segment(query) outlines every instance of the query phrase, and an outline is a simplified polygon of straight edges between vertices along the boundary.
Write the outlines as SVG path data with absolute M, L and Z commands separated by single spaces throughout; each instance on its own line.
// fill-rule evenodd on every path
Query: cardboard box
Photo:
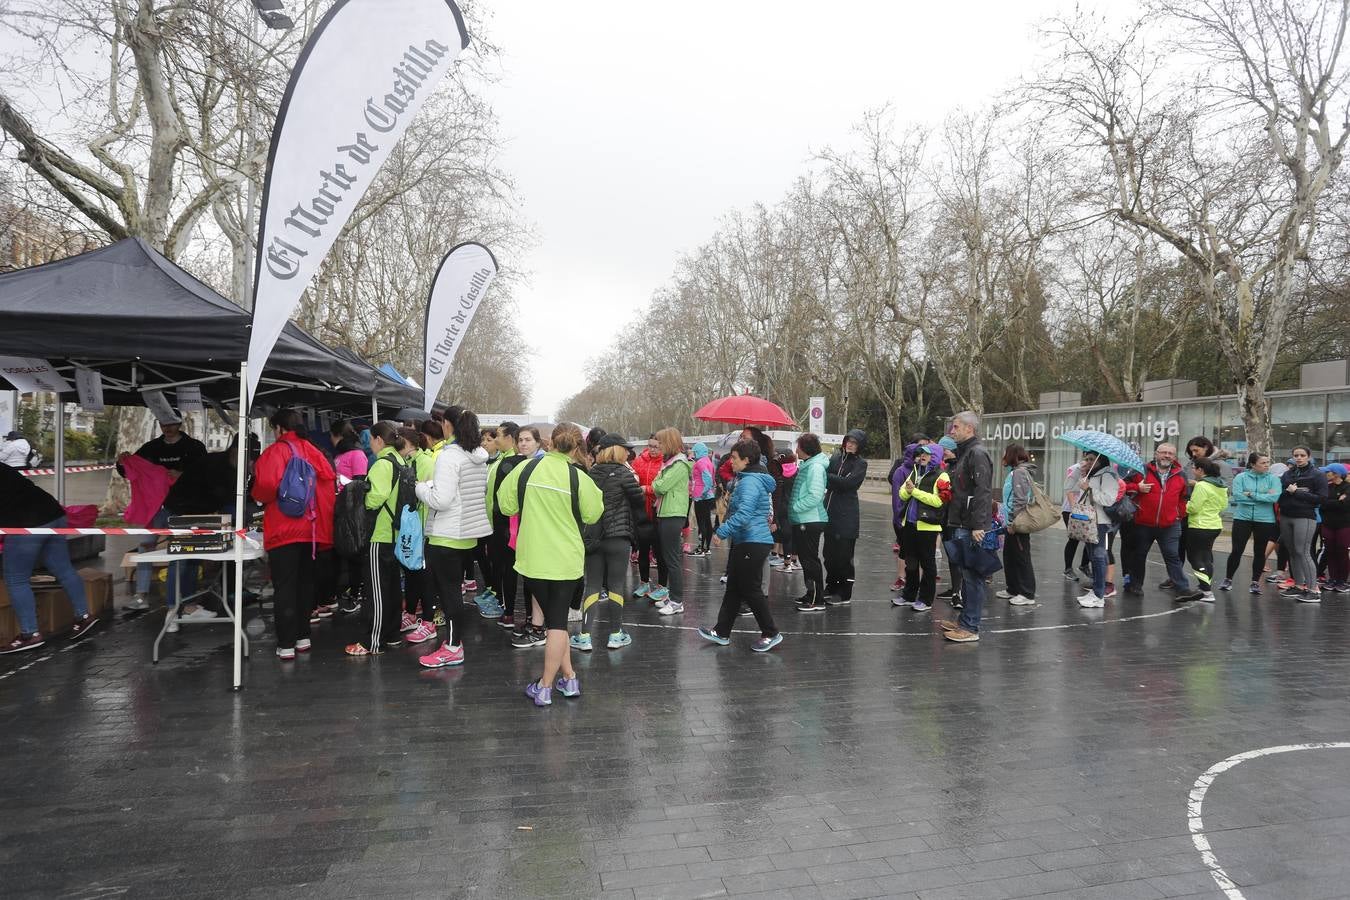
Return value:
M 58 636 L 70 628 L 74 620 L 73 607 L 65 591 L 58 586 L 35 588 L 36 609 L 39 631 L 46 636 Z M 112 609 L 112 574 L 87 568 L 78 571 L 83 582 L 90 613 L 97 616 Z M 0 643 L 7 643 L 19 634 L 19 624 L 8 593 L 0 582 L 0 591 L 3 595 L 0 604 Z

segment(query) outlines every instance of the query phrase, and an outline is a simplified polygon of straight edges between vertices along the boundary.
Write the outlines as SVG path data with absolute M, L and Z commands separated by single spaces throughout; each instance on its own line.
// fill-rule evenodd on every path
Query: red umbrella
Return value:
M 797 423 L 785 410 L 770 401 L 750 395 L 733 395 L 710 402 L 695 413 L 694 418 L 701 421 L 719 422 L 743 427 L 748 425 L 793 427 Z

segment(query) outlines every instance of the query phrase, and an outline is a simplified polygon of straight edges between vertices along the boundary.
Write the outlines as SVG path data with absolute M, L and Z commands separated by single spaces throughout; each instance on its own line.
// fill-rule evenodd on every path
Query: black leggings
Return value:
M 1236 519 L 1232 520 L 1232 548 L 1228 557 L 1225 576 L 1230 580 L 1241 565 L 1241 560 L 1249 539 L 1253 539 L 1253 555 L 1251 569 L 1251 582 L 1260 581 L 1263 572 L 1265 551 L 1269 543 L 1278 540 L 1278 526 L 1274 523 L 1264 523 Z
M 1210 590 L 1214 571 L 1213 544 L 1220 533 L 1220 529 L 1202 529 L 1191 526 L 1186 531 L 1186 556 L 1196 576 L 1202 590 Z
M 429 545 L 426 552 L 428 582 L 430 582 L 428 594 L 438 596 L 445 614 L 447 631 L 446 640 L 452 647 L 462 646 L 462 641 L 473 615 L 463 601 L 462 580 L 466 558 L 471 560 L 474 551 Z
M 518 587 L 518 576 L 515 570 L 515 550 L 509 546 L 509 529 L 504 528 L 493 533 L 489 539 L 488 551 L 491 562 L 491 569 L 495 580 L 491 586 L 504 608 L 504 614 L 514 618 L 516 614 Z M 528 617 L 528 604 L 524 613 Z
M 629 541 L 622 538 L 604 538 L 595 549 L 586 554 L 584 597 L 607 594 L 610 607 L 610 633 L 622 631 L 623 611 L 627 589 Z M 590 633 L 594 625 L 598 623 L 601 610 L 594 604 L 588 608 L 583 605 L 582 632 Z
M 524 580 L 527 593 L 534 597 L 543 612 L 545 630 L 567 631 L 567 616 L 572 600 L 582 588 L 582 579 L 560 580 L 536 579 L 526 577 Z
M 639 574 L 640 580 L 645 583 L 652 581 L 650 574 L 650 566 L 651 556 L 655 554 L 657 561 L 657 582 L 664 585 L 668 579 L 667 561 L 660 551 L 658 530 L 654 522 L 648 527 L 641 529 L 637 543 Z
M 762 586 L 765 566 L 772 544 L 740 543 L 731 548 L 732 565 L 728 575 L 728 580 L 720 608 L 715 632 L 723 638 L 730 637 L 733 625 L 743 604 L 748 605 L 753 613 L 763 636 L 772 637 L 778 633 Z
M 670 593 L 669 600 L 673 602 L 682 602 L 684 581 L 682 546 L 680 536 L 687 520 L 675 517 L 657 518 L 656 528 L 658 535 L 658 554 L 667 571 L 662 574 L 662 584 L 668 587 Z
M 904 599 L 911 601 L 918 599 L 931 606 L 935 597 L 937 576 L 936 563 L 936 546 L 940 531 L 918 530 L 914 524 L 906 524 L 900 542 L 905 564 L 905 584 L 903 592 Z
M 699 535 L 699 549 L 707 550 L 710 546 L 713 531 L 712 520 L 713 511 L 716 501 L 712 498 L 704 500 L 698 500 L 694 501 L 695 514 Z
M 809 602 L 824 602 L 824 579 L 822 563 L 819 554 L 821 537 L 827 525 L 823 521 L 793 525 L 793 539 L 804 577 L 806 591 L 804 597 Z
M 825 578 L 826 592 L 835 595 L 844 600 L 850 600 L 855 582 L 854 554 L 856 538 L 842 538 L 827 530 L 824 537 L 823 560 L 826 574 Z
M 428 621 L 432 618 L 434 610 L 433 598 L 435 594 L 428 569 L 403 571 L 404 590 L 404 609 L 408 614 L 419 615 L 419 607 L 421 608 L 420 617 Z M 424 546 L 424 558 L 425 560 L 428 548 Z

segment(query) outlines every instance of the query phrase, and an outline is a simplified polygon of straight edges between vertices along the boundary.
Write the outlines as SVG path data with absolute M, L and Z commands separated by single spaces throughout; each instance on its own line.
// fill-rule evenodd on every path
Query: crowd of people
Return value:
M 451 406 L 442 416 L 410 423 L 338 421 L 316 434 L 297 410 L 281 409 L 270 419 L 275 439 L 261 454 L 253 438 L 249 495 L 260 507 L 272 586 L 277 657 L 288 661 L 312 649 L 311 627 L 337 615 L 358 616 L 359 636 L 344 652 L 358 658 L 403 645 L 429 645 L 418 664 L 436 669 L 465 663 L 464 639 L 476 618 L 493 620 L 513 649 L 543 648 L 542 668 L 525 692 L 537 706 L 581 694 L 571 652 L 619 651 L 633 643 L 624 608 L 645 601 L 663 618 L 686 613 L 685 565 L 727 545 L 723 597 L 715 621 L 697 630 L 705 640 L 727 646 L 737 617 L 753 615 L 760 634 L 749 648 L 765 653 L 783 642 L 764 589 L 766 571 L 803 576 L 794 608 L 805 615 L 852 603 L 860 520 L 858 492 L 867 474 L 866 434 L 851 430 L 832 455 L 809 432 L 781 451 L 761 429 L 748 426 L 720 460 L 705 443 L 687 444 L 676 428 L 660 429 L 637 451 L 620 435 L 564 423 L 548 432 L 510 422 L 483 429 L 473 411 Z M 1324 591 L 1350 592 L 1350 471 L 1338 462 L 1318 468 L 1308 447 L 1296 447 L 1286 464 L 1254 452 L 1237 475 L 1209 439 L 1198 436 L 1186 443 L 1184 465 L 1172 444 L 1160 443 L 1141 471 L 1124 468 L 1099 452 L 1087 452 L 1064 473 L 1064 579 L 1087 579 L 1078 606 L 1099 609 L 1117 595 L 1116 566 L 1124 595 L 1143 594 L 1146 557 L 1157 544 L 1177 602 L 1210 601 L 1230 590 L 1250 544 L 1250 592 L 1260 593 L 1271 553 L 1282 597 L 1314 604 Z M 948 601 L 957 615 L 939 626 L 947 641 L 978 642 L 988 586 L 1001 567 L 1006 585 L 993 596 L 1018 607 L 1038 603 L 1032 541 L 1047 526 L 1035 463 L 1024 446 L 1008 444 L 997 467 L 980 440 L 978 415 L 961 411 L 938 440 L 915 434 L 888 473 L 897 567 L 892 604 L 921 613 Z M 126 519 L 161 528 L 177 515 L 229 514 L 234 503 L 236 447 L 209 455 L 175 417 L 160 423 L 161 435 L 118 460 L 118 469 L 139 488 Z M 4 653 L 41 645 L 26 596 L 27 574 L 40 558 L 64 582 L 70 579 L 51 539 L 11 537 L 5 574 L 25 631 Z M 14 469 L 0 465 L 13 490 L 24 484 L 23 525 L 57 525 L 63 511 Z M 218 604 L 177 610 L 179 584 L 192 591 L 196 562 L 172 564 L 165 591 L 172 632 L 179 617 L 218 617 Z M 1231 507 L 1233 543 L 1223 578 L 1216 572 L 1213 549 Z M 146 607 L 152 569 L 138 565 L 132 609 Z M 70 585 L 80 636 L 92 626 L 79 588 Z

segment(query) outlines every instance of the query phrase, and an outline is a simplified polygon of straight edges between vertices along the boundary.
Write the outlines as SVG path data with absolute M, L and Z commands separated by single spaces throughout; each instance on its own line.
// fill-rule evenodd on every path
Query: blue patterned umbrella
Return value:
M 1124 468 L 1140 473 L 1144 472 L 1144 463 L 1138 454 L 1120 439 L 1108 433 L 1094 430 L 1073 430 L 1056 436 L 1060 439 L 1086 452 L 1093 452 L 1106 457 L 1112 462 Z

